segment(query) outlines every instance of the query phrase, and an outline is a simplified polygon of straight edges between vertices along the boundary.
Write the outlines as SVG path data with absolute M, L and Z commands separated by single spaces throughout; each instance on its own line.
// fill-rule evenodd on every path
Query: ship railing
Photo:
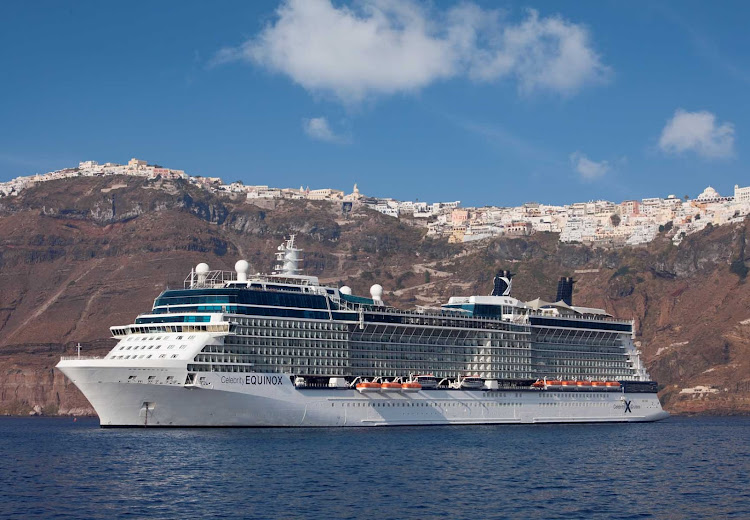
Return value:
M 415 313 L 425 317 L 443 317 L 466 318 L 496 323 L 501 318 L 491 318 L 476 316 L 471 316 L 469 312 L 461 310 L 427 306 L 417 306 L 415 310 L 404 310 L 393 307 L 385 306 L 359 304 L 355 305 L 342 299 L 332 298 L 331 300 L 339 305 L 339 307 L 345 310 L 356 311 L 363 308 L 369 312 L 379 312 L 391 314 L 412 315 Z M 634 320 L 595 315 L 587 315 L 575 314 L 577 315 L 566 316 L 562 315 L 553 317 L 567 318 L 590 321 L 601 321 L 623 323 L 628 323 L 632 324 Z M 529 310 L 528 312 L 515 315 L 510 319 L 506 318 L 501 320 L 515 324 L 524 325 L 529 315 L 538 316 L 547 316 L 542 312 L 533 310 Z
M 61 356 L 60 360 L 64 361 L 71 360 L 92 360 L 103 359 L 103 357 L 101 356 L 80 356 L 75 355 L 71 356 Z
M 185 289 L 194 288 L 222 288 L 227 282 L 236 281 L 237 279 L 237 273 L 234 271 L 215 270 L 199 274 L 192 269 L 185 279 L 183 285 Z
M 542 311 L 536 310 L 529 310 L 525 314 L 521 314 L 521 316 L 539 316 L 566 319 L 572 319 L 590 321 L 600 321 L 622 323 L 634 323 L 634 320 L 630 319 L 617 318 L 610 316 L 587 314 L 563 314 L 555 315 L 547 314 Z
M 468 327 L 483 329 L 485 325 L 495 325 L 499 323 L 509 325 L 513 325 L 525 329 L 520 332 L 529 332 L 529 327 L 528 323 L 519 323 L 511 322 L 506 319 L 484 317 L 480 316 L 472 316 L 462 312 L 457 312 L 451 309 L 441 310 L 433 312 L 425 312 L 421 313 L 411 310 L 404 310 L 393 307 L 366 305 L 360 304 L 359 308 L 350 309 L 355 310 L 363 309 L 368 312 L 407 316 L 411 318 L 419 319 L 440 318 L 449 318 L 467 320 L 473 324 Z M 427 323 L 420 323 L 416 322 L 408 324 L 419 325 L 427 325 Z
M 183 285 L 185 289 L 194 288 L 220 288 L 229 282 L 237 282 L 237 273 L 234 271 L 229 271 L 215 270 L 199 276 L 193 269 L 184 280 Z M 318 287 L 318 283 L 311 277 L 298 276 L 298 277 L 275 274 L 254 274 L 247 277 L 247 283 L 258 282 Z

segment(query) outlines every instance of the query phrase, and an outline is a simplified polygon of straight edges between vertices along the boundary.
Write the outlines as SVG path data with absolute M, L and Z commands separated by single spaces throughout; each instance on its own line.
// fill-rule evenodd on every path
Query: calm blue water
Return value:
M 661 423 L 624 425 L 578 425 L 353 429 L 271 429 L 101 430 L 94 419 L 4 418 L 0 420 L 0 518 L 336 518 L 413 519 L 443 517 L 448 518 L 750 518 L 750 418 L 671 418 Z

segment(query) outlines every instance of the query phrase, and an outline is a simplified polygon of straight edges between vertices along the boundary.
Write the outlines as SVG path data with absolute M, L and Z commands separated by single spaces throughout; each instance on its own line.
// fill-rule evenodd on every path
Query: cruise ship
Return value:
M 110 327 L 116 346 L 103 358 L 63 357 L 57 367 L 80 389 L 97 412 L 102 427 L 298 427 L 628 422 L 656 421 L 668 416 L 659 403 L 656 383 L 650 380 L 633 342 L 634 322 L 616 318 L 602 310 L 572 305 L 573 279 L 561 278 L 556 302 L 518 300 L 512 296 L 512 273 L 498 272 L 490 296 L 454 296 L 441 306 L 402 310 L 385 304 L 381 285 L 372 285 L 369 297 L 354 296 L 350 288 L 321 286 L 317 277 L 301 274 L 302 253 L 291 236 L 278 247 L 273 274 L 248 275 L 249 263 L 239 260 L 234 271 L 214 271 L 203 262 L 190 271 L 182 289 L 163 290 L 148 312 L 138 315 L 132 324 Z

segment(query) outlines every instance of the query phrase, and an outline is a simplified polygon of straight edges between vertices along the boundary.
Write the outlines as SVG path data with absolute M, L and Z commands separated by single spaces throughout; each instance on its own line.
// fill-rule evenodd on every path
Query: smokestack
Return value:
M 511 296 L 512 280 L 513 274 L 507 270 L 501 270 L 494 278 L 494 283 L 493 290 L 491 294 L 493 296 Z
M 561 300 L 567 304 L 572 306 L 573 286 L 575 282 L 572 277 L 561 277 L 558 283 L 556 301 L 561 301 Z

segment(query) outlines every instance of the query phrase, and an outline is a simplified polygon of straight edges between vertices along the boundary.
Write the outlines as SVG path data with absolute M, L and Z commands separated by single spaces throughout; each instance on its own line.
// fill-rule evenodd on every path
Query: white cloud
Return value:
M 318 118 L 303 119 L 303 129 L 310 138 L 326 142 L 342 144 L 346 142 L 346 138 L 335 133 L 330 127 L 326 118 L 324 117 L 316 117 Z
M 345 103 L 356 103 L 371 95 L 415 91 L 440 80 L 464 76 L 479 81 L 493 81 L 503 78 L 515 78 L 521 91 L 548 90 L 565 94 L 573 93 L 585 85 L 605 80 L 609 71 L 592 48 L 587 28 L 558 17 L 540 17 L 536 11 L 528 11 L 526 19 L 515 25 L 504 20 L 498 11 L 484 10 L 472 3 L 463 3 L 445 11 L 429 9 L 411 0 L 361 0 L 351 7 L 335 7 L 330 0 L 284 0 L 276 12 L 276 18 L 257 35 L 238 46 L 221 49 L 212 60 L 213 65 L 235 61 L 246 61 L 285 75 L 309 91 L 331 93 Z
M 597 162 L 590 159 L 580 152 L 576 152 L 570 155 L 570 161 L 575 171 L 585 180 L 591 180 L 599 178 L 605 175 L 611 169 L 609 163 L 605 160 Z
M 731 157 L 734 152 L 734 124 L 727 122 L 717 126 L 715 114 L 707 111 L 689 112 L 682 109 L 677 109 L 673 117 L 667 123 L 662 131 L 659 142 L 661 150 L 668 153 L 682 153 L 688 151 L 692 151 L 703 157 L 710 158 L 724 158 Z
M 508 26 L 503 29 L 501 35 L 501 44 L 493 51 L 481 51 L 472 58 L 471 74 L 475 77 L 488 80 L 512 74 L 517 80 L 521 89 L 525 91 L 547 89 L 564 93 L 573 93 L 585 84 L 604 81 L 610 75 L 610 69 L 601 63 L 600 58 L 590 45 L 588 32 L 583 26 L 568 22 L 559 17 L 540 18 L 536 10 L 530 10 L 527 19 L 517 26 Z

